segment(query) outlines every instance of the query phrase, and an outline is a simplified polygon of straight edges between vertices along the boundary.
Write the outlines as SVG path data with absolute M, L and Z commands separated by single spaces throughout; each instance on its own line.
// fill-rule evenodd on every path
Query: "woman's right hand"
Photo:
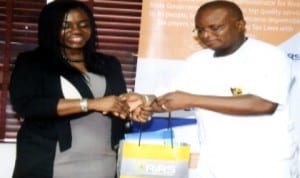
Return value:
M 130 107 L 128 105 L 126 101 L 122 100 L 117 96 L 110 95 L 112 96 L 107 96 L 99 98 L 96 98 L 88 101 L 89 107 L 91 109 L 103 113 L 101 114 L 106 114 L 111 113 L 114 115 L 123 119 L 126 119 L 130 111 Z
M 145 95 L 137 93 L 128 93 L 120 96 L 121 99 L 126 101 L 130 108 L 130 119 L 137 122 L 146 122 L 150 121 L 152 114 L 152 109 L 151 104 L 155 99 L 156 98 L 155 95 Z

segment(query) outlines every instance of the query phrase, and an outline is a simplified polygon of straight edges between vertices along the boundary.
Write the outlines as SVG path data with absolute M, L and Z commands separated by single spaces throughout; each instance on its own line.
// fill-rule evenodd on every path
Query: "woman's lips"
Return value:
M 75 37 L 71 37 L 70 36 L 69 41 L 75 43 L 79 43 L 83 41 L 83 38 L 79 36 L 73 36 Z

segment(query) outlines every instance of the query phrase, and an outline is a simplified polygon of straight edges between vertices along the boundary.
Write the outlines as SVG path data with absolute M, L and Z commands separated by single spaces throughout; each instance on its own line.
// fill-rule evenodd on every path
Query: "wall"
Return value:
M 15 143 L 0 143 L 0 178 L 11 178 L 14 165 L 15 157 Z

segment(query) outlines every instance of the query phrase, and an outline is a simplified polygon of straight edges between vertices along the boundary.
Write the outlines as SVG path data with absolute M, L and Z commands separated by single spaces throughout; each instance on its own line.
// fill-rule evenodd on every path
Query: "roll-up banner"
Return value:
M 193 30 L 194 26 L 194 16 L 200 5 L 209 1 L 199 0 L 148 0 L 143 2 L 141 27 L 140 32 L 139 46 L 137 67 L 135 89 L 136 92 L 160 95 L 170 91 L 170 82 L 173 76 L 181 70 L 181 66 L 185 59 L 194 52 L 202 49 L 195 39 L 196 34 Z M 292 89 L 290 97 L 291 115 L 296 123 L 296 129 L 300 144 L 300 46 L 300 0 L 279 0 L 281 1 L 269 0 L 252 1 L 250 0 L 234 0 L 241 8 L 244 13 L 244 16 L 247 23 L 247 36 L 262 40 L 278 46 L 286 52 L 292 62 L 293 67 L 293 71 L 296 81 Z M 197 128 L 190 124 L 187 131 L 181 130 L 177 135 L 180 139 L 180 135 L 185 134 L 184 138 L 187 138 L 186 134 L 190 133 L 192 137 L 197 135 Z M 190 110 L 174 112 L 173 117 L 178 118 L 194 118 Z M 190 139 L 193 145 L 192 150 L 197 153 L 198 149 L 197 139 Z M 153 115 L 159 118 L 165 116 L 162 114 Z M 159 127 L 160 123 L 153 123 L 155 128 L 155 124 Z

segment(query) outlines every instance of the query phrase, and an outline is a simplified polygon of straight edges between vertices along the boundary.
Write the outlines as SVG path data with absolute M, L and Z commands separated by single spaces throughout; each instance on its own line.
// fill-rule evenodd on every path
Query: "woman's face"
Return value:
M 63 47 L 68 50 L 73 49 L 82 49 L 90 38 L 91 34 L 91 25 L 90 20 L 87 15 L 83 10 L 78 8 L 79 9 L 73 9 L 69 11 L 66 15 L 63 22 L 61 27 L 60 38 L 60 42 Z

